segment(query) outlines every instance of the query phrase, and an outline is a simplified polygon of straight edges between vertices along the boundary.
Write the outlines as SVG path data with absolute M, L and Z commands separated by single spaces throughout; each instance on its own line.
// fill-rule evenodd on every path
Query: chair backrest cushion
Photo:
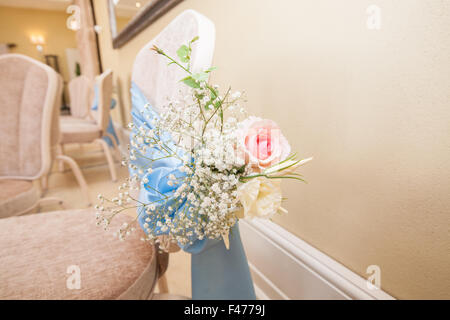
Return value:
M 53 69 L 29 57 L 17 54 L 6 54 L 0 56 L 0 178 L 27 179 L 35 179 L 40 177 L 50 169 L 50 143 L 51 121 L 58 85 L 58 75 Z
M 50 146 L 51 150 L 52 160 L 57 156 L 58 149 L 57 149 L 61 139 L 60 124 L 60 114 L 62 102 L 62 98 L 64 86 L 64 81 L 61 75 L 58 74 L 57 89 L 56 94 L 55 105 L 52 116 L 51 125 Z
M 93 88 L 94 84 L 92 80 L 86 76 L 82 75 L 75 78 L 70 81 L 68 87 L 70 102 L 70 111 L 72 116 L 78 118 L 84 118 L 88 117 L 90 111 L 89 111 L 93 98 Z
M 215 28 L 213 23 L 208 18 L 193 10 L 186 10 L 179 15 L 154 39 L 141 49 L 136 58 L 134 63 L 132 75 L 132 80 L 139 88 L 156 111 L 160 111 L 163 106 L 167 104 L 168 98 L 172 100 L 181 98 L 186 94 L 188 87 L 179 81 L 188 74 L 175 65 L 167 66 L 168 60 L 162 56 L 157 54 L 151 49 L 155 44 L 162 49 L 172 57 L 177 57 L 176 51 L 182 44 L 186 44 L 196 36 L 199 36 L 199 40 L 193 44 L 193 50 L 191 60 L 191 68 L 194 72 L 210 68 L 214 51 L 215 33 Z
M 100 75 L 96 77 L 96 85 L 98 104 L 98 112 L 96 116 L 97 123 L 100 128 L 102 132 L 106 132 L 108 126 L 110 114 L 113 86 L 112 79 L 113 81 L 113 75 L 112 70 L 108 69 Z

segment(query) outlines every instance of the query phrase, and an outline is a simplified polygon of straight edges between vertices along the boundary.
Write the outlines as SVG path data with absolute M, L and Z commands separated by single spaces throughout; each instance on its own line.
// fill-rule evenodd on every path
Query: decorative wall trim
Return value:
M 240 220 L 241 237 L 243 241 L 255 286 L 256 295 L 260 300 L 273 299 L 283 300 L 294 299 L 340 299 L 392 300 L 393 297 L 381 290 L 372 290 L 368 288 L 366 280 L 347 268 L 276 224 L 267 220 L 256 219 L 252 220 Z M 124 155 L 128 153 L 127 148 L 130 130 L 124 128 L 118 124 L 114 123 L 119 140 L 121 150 Z
M 240 225 L 241 235 L 247 255 L 258 299 L 348 299 L 389 300 L 394 298 L 380 289 L 373 290 L 368 288 L 366 280 L 276 224 L 265 220 L 256 219 L 251 221 L 241 220 Z

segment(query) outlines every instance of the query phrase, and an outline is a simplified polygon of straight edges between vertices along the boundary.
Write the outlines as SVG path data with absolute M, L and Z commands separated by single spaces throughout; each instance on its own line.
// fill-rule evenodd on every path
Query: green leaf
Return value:
M 204 98 L 204 94 L 195 94 L 195 97 L 200 100 Z
M 181 61 L 187 63 L 185 62 L 189 62 L 189 49 L 186 45 L 182 45 L 177 51 L 177 54 Z
M 199 38 L 199 36 L 197 36 L 193 38 L 190 42 L 191 44 L 198 40 Z
M 184 83 L 189 86 L 193 88 L 200 88 L 200 86 L 197 81 L 190 76 L 187 77 L 181 80 Z
M 192 77 L 194 79 L 198 81 L 206 81 L 208 78 L 208 74 L 204 72 L 200 72 L 200 73 L 193 74 Z
M 211 94 L 211 98 L 212 100 L 216 99 L 218 95 L 217 93 L 213 88 L 209 87 Z
M 218 68 L 216 67 L 210 67 L 212 68 L 207 68 L 209 69 L 205 70 L 205 73 L 209 73 Z

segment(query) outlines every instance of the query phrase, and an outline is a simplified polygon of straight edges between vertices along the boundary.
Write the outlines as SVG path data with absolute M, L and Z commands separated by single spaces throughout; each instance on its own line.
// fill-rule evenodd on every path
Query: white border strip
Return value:
M 264 296 L 273 299 L 342 299 L 389 300 L 394 298 L 383 291 L 378 289 L 372 290 L 368 288 L 366 280 L 331 258 L 274 223 L 266 220 L 255 219 L 251 221 L 245 220 L 240 221 L 241 235 L 249 260 L 249 264 L 255 284 L 259 291 L 258 298 L 263 299 Z

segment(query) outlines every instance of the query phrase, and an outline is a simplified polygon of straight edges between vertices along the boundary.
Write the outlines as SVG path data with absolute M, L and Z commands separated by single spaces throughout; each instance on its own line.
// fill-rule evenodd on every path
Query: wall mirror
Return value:
M 119 48 L 129 41 L 140 32 L 172 8 L 184 0 L 113 0 L 109 0 L 109 17 L 113 43 L 113 48 Z

